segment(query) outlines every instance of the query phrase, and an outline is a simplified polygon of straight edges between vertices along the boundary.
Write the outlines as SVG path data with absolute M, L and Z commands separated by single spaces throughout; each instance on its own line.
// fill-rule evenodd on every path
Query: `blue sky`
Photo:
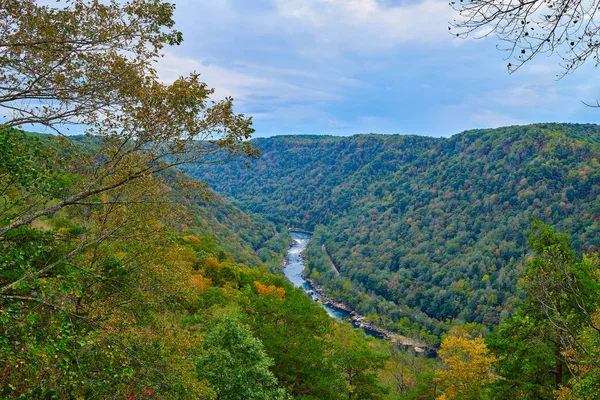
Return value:
M 496 49 L 497 41 L 493 38 L 481 40 L 460 40 L 448 34 L 448 22 L 457 17 L 446 1 L 429 0 L 175 0 L 177 28 L 185 34 L 182 46 L 169 48 L 158 66 L 161 78 L 167 82 L 192 71 L 200 72 L 207 83 L 216 89 L 216 96 L 234 96 L 237 111 L 253 116 L 257 137 L 301 133 L 344 135 L 360 133 L 392 133 L 448 136 L 467 129 L 541 122 L 600 122 L 600 109 L 586 108 L 581 101 L 593 102 L 600 97 L 600 83 L 593 65 L 587 65 L 561 80 L 555 79 L 561 71 L 557 56 L 542 56 L 513 74 L 508 74 L 506 54 Z

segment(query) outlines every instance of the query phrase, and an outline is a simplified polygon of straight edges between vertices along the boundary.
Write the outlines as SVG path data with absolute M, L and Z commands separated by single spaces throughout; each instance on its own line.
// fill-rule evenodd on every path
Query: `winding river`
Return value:
M 284 266 L 284 273 L 289 280 L 297 287 L 302 287 L 305 292 L 311 296 L 313 300 L 318 301 L 320 297 L 319 293 L 315 291 L 310 282 L 306 281 L 302 276 L 305 266 L 305 261 L 301 254 L 306 248 L 308 243 L 312 236 L 311 234 L 292 231 L 291 234 L 293 241 L 286 254 L 286 262 Z M 331 317 L 341 320 L 347 320 L 350 315 L 348 311 L 334 307 L 329 304 L 320 303 Z M 377 337 L 382 336 L 378 333 L 366 328 L 361 328 L 369 335 Z
M 286 254 L 286 262 L 284 268 L 284 273 L 289 280 L 297 287 L 302 287 L 306 293 L 310 295 L 315 301 L 319 300 L 320 296 L 314 289 L 311 284 L 302 277 L 302 274 L 305 268 L 305 261 L 301 254 L 306 248 L 308 243 L 312 236 L 310 234 L 297 232 L 291 232 L 291 234 L 293 241 Z M 332 307 L 331 305 L 321 303 L 322 305 L 330 316 L 342 320 L 346 319 L 349 315 L 347 311 Z
M 350 320 L 355 327 L 361 329 L 368 335 L 379 338 L 387 337 L 398 346 L 406 348 L 413 348 L 418 352 L 425 352 L 426 357 L 431 358 L 437 357 L 436 350 L 407 337 L 389 332 L 383 333 L 373 330 L 366 326 L 357 324 L 355 314 L 352 320 L 350 312 L 336 307 L 330 304 L 319 301 L 321 296 L 308 281 L 304 279 L 302 275 L 306 265 L 302 253 L 306 248 L 312 236 L 311 234 L 303 232 L 290 231 L 293 241 L 286 254 L 284 267 L 283 271 L 286 276 L 296 287 L 300 287 L 316 301 L 318 301 L 331 317 L 341 320 Z M 381 330 L 379 327 L 375 329 Z

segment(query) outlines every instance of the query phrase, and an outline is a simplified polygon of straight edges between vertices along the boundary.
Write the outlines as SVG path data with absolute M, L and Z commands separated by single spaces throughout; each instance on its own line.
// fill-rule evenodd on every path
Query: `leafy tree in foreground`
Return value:
M 197 361 L 199 378 L 207 380 L 216 392 L 215 399 L 239 400 L 251 399 L 264 400 L 289 398 L 282 389 L 277 387 L 277 381 L 269 369 L 273 364 L 272 359 L 268 358 L 260 341 L 252 335 L 250 329 L 233 317 L 226 317 L 215 325 L 208 333 L 203 344 L 205 352 Z
M 378 352 L 373 346 L 369 346 L 368 342 L 361 338 L 357 332 L 352 326 L 346 324 L 336 327 L 334 334 L 335 344 L 337 348 L 335 354 L 335 361 L 341 370 L 345 380 L 346 388 L 344 397 L 350 400 L 371 399 L 380 399 L 389 390 L 378 383 L 378 371 L 383 368 L 388 357 L 382 353 Z
M 488 341 L 489 347 L 498 356 L 497 371 L 504 378 L 495 382 L 496 390 L 506 396 L 517 395 L 521 398 L 554 398 L 560 388 L 580 387 L 600 370 L 600 365 L 592 355 L 598 352 L 598 341 L 589 336 L 592 331 L 597 336 L 600 331 L 596 315 L 600 303 L 600 265 L 597 255 L 584 255 L 580 260 L 572 249 L 566 234 L 557 234 L 548 226 L 538 221 L 533 222 L 529 244 L 536 254 L 529 261 L 521 282 L 528 295 L 524 305 L 510 320 L 500 326 Z M 589 390 L 588 395 L 595 392 Z
M 253 132 L 250 118 L 234 113 L 232 99 L 214 102 L 210 99 L 213 92 L 195 73 L 166 85 L 159 80 L 153 66 L 165 46 L 181 43 L 181 34 L 173 28 L 173 5 L 159 0 L 105 1 L 68 0 L 57 5 L 42 5 L 32 0 L 0 0 L 0 257 L 0 383 L 0 398 L 135 398 L 139 397 L 196 398 L 207 391 L 189 370 L 191 357 L 197 352 L 198 336 L 181 328 L 181 316 L 190 310 L 195 294 L 191 286 L 190 267 L 175 244 L 175 220 L 183 215 L 165 178 L 168 168 L 190 161 L 201 161 L 216 152 L 256 154 L 245 141 Z M 55 131 L 58 137 L 25 135 L 18 129 L 25 126 Z M 61 136 L 67 126 L 75 124 L 86 130 L 86 139 Z
M 489 398 L 489 394 L 484 385 L 494 380 L 492 372 L 492 365 L 495 360 L 490 354 L 482 338 L 470 339 L 461 335 L 449 335 L 442 342 L 439 354 L 443 361 L 445 368 L 436 372 L 436 381 L 439 385 L 442 394 L 436 398 L 441 400 L 452 399 L 473 400 Z
M 328 337 L 332 324 L 332 320 L 323 309 L 313 303 L 302 290 L 288 286 L 284 293 L 278 290 L 269 282 L 264 282 L 264 285 L 253 283 L 252 291 L 248 295 L 244 307 L 248 312 L 247 322 L 264 345 L 267 353 L 276 362 L 272 369 L 279 382 L 296 398 L 311 399 L 327 398 L 338 399 L 343 387 L 343 383 L 336 369 L 335 360 L 330 351 L 332 344 Z M 281 288 L 281 282 L 272 282 Z
M 549 328 L 555 332 L 556 363 L 555 374 L 557 387 L 563 382 L 562 360 L 564 351 L 579 346 L 575 341 L 578 331 L 587 326 L 597 329 L 600 334 L 600 327 L 594 323 L 592 316 L 600 304 L 600 287 L 597 276 L 598 266 L 598 258 L 585 256 L 581 260 L 576 257 L 566 234 L 558 235 L 548 226 L 536 221 L 533 225 L 529 244 L 536 254 L 529 263 L 522 279 L 522 286 L 527 292 L 529 296 L 524 308 L 526 313 L 541 322 L 549 324 Z
M 550 371 L 554 371 L 556 365 L 555 346 L 547 334 L 548 330 L 547 323 L 540 323 L 522 312 L 517 312 L 511 319 L 502 324 L 485 340 L 488 346 L 498 359 L 495 368 L 496 373 L 503 378 L 493 383 L 493 391 L 500 399 L 509 399 L 515 397 L 526 399 L 554 399 L 555 377 Z
M 133 190 L 121 189 L 133 186 L 134 182 L 154 177 L 173 166 L 192 161 L 200 162 L 219 150 L 251 156 L 256 154 L 246 141 L 252 133 L 251 119 L 233 112 L 232 98 L 213 103 L 210 99 L 212 92 L 195 72 L 168 85 L 161 83 L 153 68 L 163 46 L 181 43 L 181 34 L 173 29 L 173 5 L 160 1 L 142 0 L 126 3 L 71 0 L 57 7 L 41 5 L 32 0 L 8 0 L 0 2 L 0 113 L 0 159 L 11 159 L 11 164 L 0 171 L 2 196 L 0 219 L 1 251 L 8 251 L 14 244 L 9 238 L 11 232 L 68 208 L 86 208 L 89 212 L 152 200 L 152 196 L 136 196 Z M 28 158 L 26 154 L 15 157 L 9 142 L 17 134 L 14 128 L 32 124 L 59 131 L 70 124 L 81 124 L 98 144 L 93 152 L 82 151 L 78 144 L 64 138 L 47 140 L 58 156 L 50 162 Z M 2 282 L 1 295 L 13 293 L 23 285 L 45 274 L 89 247 L 118 235 L 117 230 L 83 236 L 56 259 L 13 280 Z M 62 165 L 65 171 L 62 181 L 56 182 L 51 171 Z M 35 173 L 19 174 L 35 163 Z
M 390 343 L 388 350 L 389 358 L 381 374 L 381 381 L 391 389 L 389 396 L 390 399 L 402 398 L 403 399 L 431 399 L 436 397 L 438 383 L 434 381 L 435 371 L 441 367 L 439 359 L 433 358 L 428 358 L 422 353 L 417 352 L 412 348 L 405 348 L 399 344 Z
M 569 381 L 569 386 L 560 389 L 560 399 L 594 399 L 600 397 L 600 368 L 597 361 L 600 360 L 600 336 L 596 328 L 588 327 L 582 330 L 575 339 L 581 344 L 578 348 L 570 349 L 565 352 L 566 359 L 569 366 L 573 373 L 572 377 Z M 593 321 L 596 326 L 600 326 L 600 311 L 593 316 Z

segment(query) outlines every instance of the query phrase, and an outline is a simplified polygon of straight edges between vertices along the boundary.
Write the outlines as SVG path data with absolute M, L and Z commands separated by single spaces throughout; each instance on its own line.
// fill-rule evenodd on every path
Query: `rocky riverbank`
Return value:
M 302 287 L 312 298 L 321 303 L 332 317 L 343 319 L 347 318 L 357 327 L 363 329 L 366 333 L 389 340 L 398 345 L 413 348 L 417 352 L 429 352 L 433 350 L 425 345 L 405 336 L 402 336 L 384 329 L 366 320 L 364 316 L 358 313 L 346 304 L 335 301 L 327 296 L 321 287 L 316 283 L 305 276 L 305 271 L 306 261 L 303 252 L 310 237 L 298 236 L 302 234 L 309 236 L 309 233 L 299 232 L 293 234 L 293 239 L 288 250 L 283 266 L 286 276 L 297 286 Z
M 303 278 L 310 283 L 315 293 L 317 293 L 319 298 L 318 301 L 329 306 L 343 310 L 349 313 L 349 318 L 355 326 L 374 332 L 386 339 L 403 346 L 413 347 L 416 352 L 425 352 L 429 347 L 415 340 L 395 333 L 384 329 L 368 321 L 366 321 L 364 316 L 358 313 L 346 304 L 334 301 L 327 296 L 319 285 L 312 280 L 306 277 Z

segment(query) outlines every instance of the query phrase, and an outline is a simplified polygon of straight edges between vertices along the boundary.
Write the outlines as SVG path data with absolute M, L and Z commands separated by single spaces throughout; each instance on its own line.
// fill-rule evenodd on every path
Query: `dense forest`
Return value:
M 324 136 L 287 136 L 253 140 L 252 118 L 235 111 L 232 97 L 218 99 L 196 71 L 169 81 L 159 78 L 155 65 L 167 47 L 181 44 L 184 36 L 174 28 L 174 5 L 160 0 L 110 1 L 71 0 L 55 5 L 28 0 L 7 0 L 0 3 L 0 395 L 1 399 L 65 399 L 360 400 L 599 399 L 600 383 L 599 132 L 598 125 L 545 124 L 470 131 L 447 138 L 390 135 Z M 383 328 L 416 338 L 436 351 L 402 345 L 395 333 L 378 340 L 327 314 L 323 307 L 284 277 L 285 254 L 292 252 L 290 227 L 314 232 L 303 256 L 307 275 L 334 300 L 341 301 Z M 70 135 L 72 127 L 84 135 Z
M 349 392 L 358 398 L 379 398 L 390 391 L 382 375 L 393 348 L 355 330 L 347 323 L 335 323 L 322 308 L 284 279 L 280 267 L 290 239 L 289 232 L 245 213 L 205 189 L 188 190 L 191 179 L 173 169 L 135 186 L 102 194 L 102 206 L 91 200 L 38 219 L 33 224 L 10 230 L 3 238 L 0 256 L 0 284 L 3 290 L 0 317 L 1 398 L 187 398 L 224 399 L 347 398 Z M 74 189 L 86 178 L 80 169 L 89 155 L 103 154 L 101 144 L 81 137 L 71 140 L 10 130 L 0 136 L 3 223 L 20 215 L 44 193 L 48 202 Z
M 452 327 L 440 338 L 439 359 L 428 359 L 422 354 L 365 335 L 347 323 L 334 320 L 302 291 L 285 280 L 279 267 L 290 240 L 288 231 L 243 212 L 174 169 L 135 185 L 99 195 L 100 204 L 93 198 L 12 230 L 3 236 L 0 264 L 1 301 L 0 330 L 4 333 L 0 342 L 2 398 L 57 398 L 348 399 L 391 399 L 574 398 L 593 398 L 598 392 L 598 308 L 600 304 L 600 262 L 597 255 L 577 256 L 566 235 L 559 235 L 539 221 L 532 224 L 528 244 L 533 253 L 523 270 L 520 286 L 525 294 L 522 306 L 483 341 L 473 323 Z M 53 204 L 57 195 L 74 190 L 86 177 L 79 163 L 103 153 L 102 148 L 85 137 L 72 140 L 11 130 L 0 135 L 3 180 L 2 215 L 10 221 L 43 198 Z M 413 333 L 421 327 L 402 317 L 398 325 Z M 312 243 L 323 240 L 317 228 Z M 222 243 L 222 235 L 235 235 Z
M 479 323 L 483 332 L 508 316 L 521 303 L 522 294 L 515 288 L 528 253 L 527 237 L 532 218 L 541 220 L 561 231 L 568 231 L 578 252 L 595 251 L 600 243 L 599 179 L 600 127 L 596 125 L 559 124 L 538 124 L 466 132 L 447 138 L 434 138 L 393 135 L 359 135 L 351 137 L 292 136 L 253 140 L 263 154 L 248 167 L 241 162 L 210 168 L 184 167 L 186 171 L 227 197 L 244 210 L 259 213 L 275 222 L 315 230 L 316 235 L 308 254 L 313 278 L 327 288 L 330 295 L 350 305 L 386 327 L 408 333 L 403 318 L 408 317 L 436 334 L 448 328 L 447 320 Z M 340 278 L 331 271 L 329 256 L 341 272 Z

